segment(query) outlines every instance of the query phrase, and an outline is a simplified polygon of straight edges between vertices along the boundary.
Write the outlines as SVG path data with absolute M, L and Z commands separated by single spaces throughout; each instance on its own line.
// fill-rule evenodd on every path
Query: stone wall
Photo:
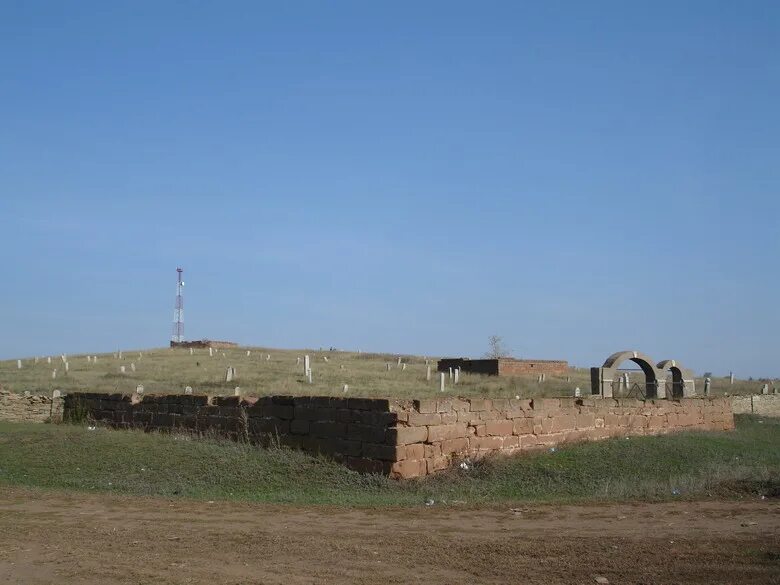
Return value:
M 377 399 L 275 396 L 256 399 L 227 398 L 185 395 L 143 397 L 99 394 L 71 394 L 66 399 L 66 413 L 85 413 L 96 420 L 121 428 L 174 429 L 241 437 L 263 444 L 271 442 L 329 455 L 356 470 L 386 474 L 400 478 L 418 477 L 444 469 L 461 459 L 497 453 L 511 454 L 575 442 L 596 440 L 620 436 L 660 434 L 684 430 L 730 430 L 735 426 L 729 398 L 699 398 L 678 400 L 651 400 L 587 398 L 537 399 L 500 399 L 448 398 L 407 401 Z
M 61 420 L 63 408 L 63 400 L 57 392 L 53 398 L 43 395 L 19 394 L 0 388 L 0 420 L 16 422 L 46 422 L 50 420 Z
M 569 370 L 568 362 L 561 360 L 523 360 L 511 358 L 485 359 L 451 358 L 439 360 L 437 368 L 439 372 L 448 372 L 450 368 L 459 368 L 464 372 L 492 375 L 507 376 L 543 374 L 566 374 Z
M 780 417 L 780 394 L 758 394 L 760 395 L 738 396 L 732 396 L 731 401 L 734 414 L 753 414 L 765 416 Z

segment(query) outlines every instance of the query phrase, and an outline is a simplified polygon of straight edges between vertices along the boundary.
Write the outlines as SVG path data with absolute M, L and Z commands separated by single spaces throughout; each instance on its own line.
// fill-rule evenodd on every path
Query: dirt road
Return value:
M 521 506 L 517 508 L 441 508 L 353 510 L 138 498 L 0 488 L 0 583 L 46 584 L 53 583 L 140 583 L 301 584 L 305 583 L 546 584 L 594 583 L 598 575 L 613 584 L 732 583 L 780 583 L 780 502 L 772 501 L 572 506 Z

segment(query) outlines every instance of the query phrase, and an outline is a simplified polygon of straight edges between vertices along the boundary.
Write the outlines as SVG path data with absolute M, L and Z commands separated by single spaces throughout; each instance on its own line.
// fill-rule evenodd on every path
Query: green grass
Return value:
M 0 386 L 13 391 L 50 394 L 55 389 L 67 392 L 77 391 L 130 393 L 141 383 L 146 393 L 159 394 L 181 393 L 189 385 L 199 394 L 233 394 L 234 386 L 240 386 L 245 395 L 291 394 L 300 395 L 342 395 L 343 384 L 349 384 L 349 396 L 374 397 L 420 398 L 439 393 L 435 356 L 428 357 L 433 371 L 432 380 L 426 381 L 425 357 L 402 355 L 407 365 L 406 371 L 397 366 L 397 355 L 308 350 L 285 350 L 243 347 L 216 351 L 210 358 L 207 350 L 196 350 L 192 356 L 187 349 L 124 350 L 122 360 L 111 354 L 99 354 L 97 363 L 87 362 L 86 355 L 68 355 L 69 372 L 65 373 L 60 356 L 52 356 L 52 363 L 48 364 L 45 357 L 23 359 L 23 369 L 17 369 L 16 360 L 0 361 Z M 577 385 L 586 394 L 590 388 L 589 369 L 578 368 L 563 376 L 549 375 L 541 385 L 533 375 L 508 378 L 464 374 L 456 389 L 447 381 L 447 391 L 464 396 L 572 396 Z M 731 387 L 726 379 L 717 378 L 713 380 L 712 394 L 759 393 L 762 383 L 740 381 Z M 307 354 L 312 358 L 313 384 L 308 384 L 295 360 Z M 235 382 L 224 382 L 227 366 L 236 368 L 238 377 Z M 632 373 L 635 382 L 643 381 L 642 374 Z M 697 378 L 697 389 L 703 391 L 703 381 Z M 52 380 L 51 373 L 56 367 L 58 376 Z M 135 363 L 136 371 L 131 372 L 131 363 Z M 119 373 L 123 364 L 126 374 Z
M 301 504 L 330 504 L 348 506 L 418 506 L 431 497 L 439 504 L 491 504 L 529 501 L 564 502 L 571 501 L 696 499 L 709 497 L 780 496 L 780 419 L 739 416 L 736 431 L 725 433 L 689 433 L 652 437 L 636 437 L 575 445 L 535 455 L 489 458 L 471 465 L 467 471 L 457 468 L 425 479 L 400 482 L 381 477 L 356 474 L 329 460 L 282 448 L 264 449 L 222 440 L 134 431 L 90 430 L 82 425 L 45 425 L 0 423 L 0 485 L 217 500 L 222 499 Z

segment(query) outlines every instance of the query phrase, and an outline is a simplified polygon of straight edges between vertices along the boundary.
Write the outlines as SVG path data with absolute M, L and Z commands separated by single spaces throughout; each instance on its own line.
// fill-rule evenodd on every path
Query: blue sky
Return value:
M 438 355 L 482 355 L 492 334 L 502 335 L 517 356 L 567 359 L 578 366 L 596 365 L 616 349 L 638 349 L 658 359 L 674 358 L 697 370 L 744 376 L 780 376 L 780 196 L 780 4 L 773 2 L 110 2 L 5 2 L 0 2 L 0 357 L 167 345 L 171 330 L 177 264 L 185 268 L 185 334 L 276 347 L 329 347 Z

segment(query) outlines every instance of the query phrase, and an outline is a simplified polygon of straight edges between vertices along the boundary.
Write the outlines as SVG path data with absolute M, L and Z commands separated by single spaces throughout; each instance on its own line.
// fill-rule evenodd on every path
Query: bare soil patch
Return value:
M 411 583 L 440 584 L 481 583 L 595 583 L 595 576 L 604 576 L 612 583 L 652 584 L 693 583 L 778 583 L 780 579 L 780 503 L 771 500 L 742 502 L 685 502 L 654 504 L 560 505 L 525 505 L 517 507 L 422 507 L 418 509 L 353 509 L 129 497 L 12 488 L 0 492 L 0 582 L 32 584 L 57 583 L 237 583 L 288 584 L 319 583 Z

